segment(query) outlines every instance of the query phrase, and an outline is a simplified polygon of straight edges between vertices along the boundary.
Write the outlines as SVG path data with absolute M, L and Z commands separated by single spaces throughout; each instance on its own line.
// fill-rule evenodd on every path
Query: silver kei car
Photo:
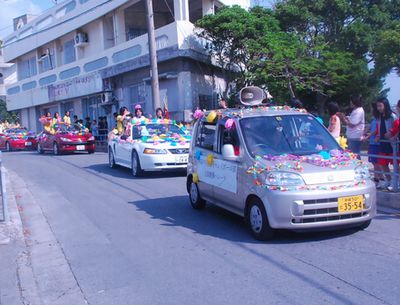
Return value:
M 355 155 L 341 148 L 323 125 L 312 115 L 302 111 L 285 107 L 265 107 L 257 106 L 240 109 L 230 109 L 209 112 L 199 116 L 194 128 L 189 155 L 187 175 L 187 189 L 192 207 L 196 209 L 203 209 L 207 201 L 244 217 L 256 239 L 265 240 L 273 237 L 275 229 L 287 229 L 297 231 L 334 229 L 348 227 L 366 228 L 376 213 L 376 187 L 369 177 L 368 167 L 357 159 Z

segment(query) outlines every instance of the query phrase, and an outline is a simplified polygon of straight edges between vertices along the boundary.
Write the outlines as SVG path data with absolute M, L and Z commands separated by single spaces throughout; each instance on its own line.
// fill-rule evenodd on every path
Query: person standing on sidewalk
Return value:
M 372 119 L 370 123 L 370 129 L 363 138 L 363 142 L 369 140 L 368 153 L 368 155 L 377 155 L 379 154 L 379 150 L 380 146 L 376 139 L 377 131 L 377 120 L 379 116 L 379 114 L 377 108 L 376 103 L 371 104 L 372 115 Z M 382 174 L 377 172 L 382 170 L 381 169 L 378 163 L 378 158 L 375 156 L 369 156 L 368 161 L 373 165 L 374 171 L 374 182 L 378 185 L 383 178 Z
M 347 126 L 346 130 L 346 134 L 348 141 L 348 147 L 350 151 L 357 154 L 359 159 L 361 159 L 359 155 L 361 150 L 362 137 L 364 132 L 365 122 L 365 114 L 364 110 L 362 106 L 363 102 L 361 95 L 354 95 L 356 96 L 351 96 L 350 101 L 350 106 L 352 109 L 350 116 L 346 116 L 342 113 L 338 113 L 341 119 Z
M 393 150 L 392 145 L 385 137 L 388 131 L 390 131 L 393 127 L 396 117 L 392 111 L 389 102 L 386 98 L 380 98 L 377 102 L 377 108 L 379 115 L 377 122 L 377 126 L 376 139 L 379 144 L 379 155 L 383 157 L 388 157 L 393 155 Z M 378 163 L 381 169 L 385 173 L 384 178 L 386 179 L 380 182 L 377 187 L 383 189 L 385 189 L 390 186 L 391 177 L 390 173 L 389 164 L 393 163 L 392 160 L 384 158 L 378 158 Z

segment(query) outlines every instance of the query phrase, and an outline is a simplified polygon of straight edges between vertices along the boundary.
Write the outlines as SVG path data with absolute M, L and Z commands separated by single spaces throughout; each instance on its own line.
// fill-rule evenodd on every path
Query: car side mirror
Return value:
M 224 144 L 222 148 L 222 155 L 225 160 L 232 161 L 236 161 L 236 162 L 240 160 L 240 157 L 235 155 L 234 146 L 231 144 Z

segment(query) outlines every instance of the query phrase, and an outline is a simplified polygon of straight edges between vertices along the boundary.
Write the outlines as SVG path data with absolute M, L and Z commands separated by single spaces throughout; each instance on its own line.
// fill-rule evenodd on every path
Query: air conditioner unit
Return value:
M 112 92 L 105 92 L 104 94 L 103 92 L 102 99 L 102 103 L 107 103 L 112 102 L 113 98 L 113 96 Z
M 87 34 L 82 32 L 78 32 L 75 36 L 75 47 L 80 47 L 84 46 L 88 44 L 88 36 Z

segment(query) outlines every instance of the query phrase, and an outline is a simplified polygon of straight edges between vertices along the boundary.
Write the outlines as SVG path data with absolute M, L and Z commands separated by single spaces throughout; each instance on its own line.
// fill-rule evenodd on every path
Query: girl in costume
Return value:
M 135 107 L 135 118 L 142 120 L 146 119 L 145 118 L 143 114 L 143 111 L 140 104 L 137 104 Z
M 156 119 L 162 119 L 160 120 L 164 119 L 164 113 L 162 109 L 161 108 L 157 108 L 156 111 Z
M 72 125 L 71 124 L 70 112 L 68 111 L 66 111 L 64 116 L 63 118 L 64 124 L 68 125 Z
M 121 135 L 124 133 L 125 129 L 125 121 L 130 117 L 130 113 L 127 107 L 121 107 L 119 113 L 119 114 L 117 117 L 117 130 L 119 135 Z

